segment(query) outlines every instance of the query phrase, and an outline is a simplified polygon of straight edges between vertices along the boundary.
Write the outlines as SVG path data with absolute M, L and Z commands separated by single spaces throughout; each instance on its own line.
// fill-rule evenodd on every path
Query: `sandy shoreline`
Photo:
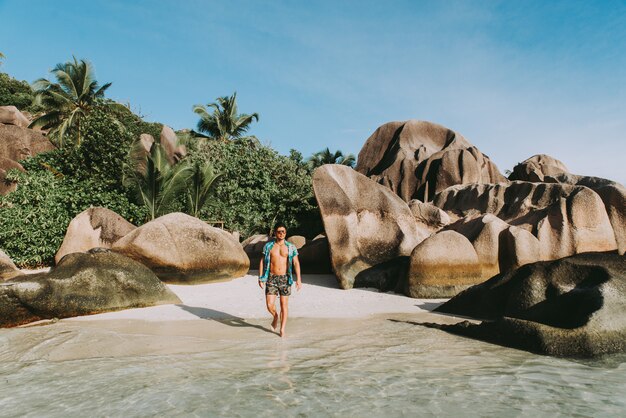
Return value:
M 167 285 L 171 290 L 178 295 L 183 304 L 175 305 L 163 305 L 66 319 L 62 321 L 142 320 L 147 321 L 181 321 L 211 319 L 265 319 L 270 317 L 265 308 L 264 293 L 258 286 L 256 275 L 249 274 L 243 277 L 226 282 L 197 285 Z M 303 286 L 301 291 L 297 292 L 294 285 L 290 299 L 289 312 L 290 318 L 335 318 L 339 319 L 362 318 L 382 314 L 415 314 L 431 311 L 446 299 L 430 300 L 414 299 L 398 294 L 380 292 L 375 289 L 362 289 L 340 290 L 334 275 L 303 275 Z

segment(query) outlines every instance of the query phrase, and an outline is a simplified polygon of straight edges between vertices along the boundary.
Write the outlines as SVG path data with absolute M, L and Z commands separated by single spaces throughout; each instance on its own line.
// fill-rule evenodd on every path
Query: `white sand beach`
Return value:
M 270 318 L 265 306 L 264 291 L 258 286 L 256 275 L 250 274 L 230 281 L 199 285 L 167 285 L 181 300 L 183 304 L 173 305 L 165 305 L 120 311 L 81 317 L 65 319 L 64 321 L 131 320 L 158 321 L 176 321 L 210 319 L 227 319 L 235 317 L 241 319 L 257 319 Z M 440 305 L 446 299 L 428 300 L 413 299 L 400 294 L 379 292 L 375 289 L 359 289 L 341 290 L 334 275 L 305 275 L 303 277 L 303 288 L 298 292 L 293 285 L 292 294 L 289 300 L 289 318 L 330 318 L 345 319 L 364 318 L 375 315 L 396 313 L 407 314 L 425 313 Z

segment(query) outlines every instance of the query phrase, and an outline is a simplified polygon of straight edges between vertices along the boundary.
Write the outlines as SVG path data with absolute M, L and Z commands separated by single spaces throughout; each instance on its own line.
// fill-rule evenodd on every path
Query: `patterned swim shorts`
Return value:
M 265 295 L 270 295 L 291 296 L 291 287 L 288 282 L 289 282 L 289 275 L 278 275 L 270 274 L 266 284 L 266 288 Z

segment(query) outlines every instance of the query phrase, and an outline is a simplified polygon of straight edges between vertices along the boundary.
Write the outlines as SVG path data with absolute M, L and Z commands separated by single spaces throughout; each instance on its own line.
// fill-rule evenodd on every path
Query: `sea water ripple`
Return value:
M 290 325 L 291 334 L 286 342 L 263 330 L 264 323 L 249 321 L 250 326 L 231 329 L 227 323 L 192 332 L 157 331 L 154 326 L 147 332 L 109 327 L 59 323 L 51 326 L 0 331 L 0 416 L 227 416 L 231 417 L 300 416 L 541 416 L 618 416 L 626 413 L 626 356 L 620 355 L 594 360 L 577 361 L 541 356 L 458 337 L 436 330 L 381 318 L 372 318 L 365 320 L 294 320 Z

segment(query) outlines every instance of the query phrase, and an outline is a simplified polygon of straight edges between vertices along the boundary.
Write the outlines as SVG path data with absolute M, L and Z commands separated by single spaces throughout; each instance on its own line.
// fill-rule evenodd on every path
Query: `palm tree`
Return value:
M 125 106 L 118 103 L 101 101 L 106 90 L 110 87 L 112 83 L 107 83 L 101 86 L 96 82 L 93 66 L 85 60 L 77 60 L 74 56 L 73 61 L 57 64 L 51 71 L 58 83 L 53 83 L 46 79 L 39 79 L 33 84 L 37 102 L 42 104 L 46 110 L 30 124 L 30 127 L 38 127 L 50 130 L 48 135 L 62 147 L 68 131 L 73 130 L 76 136 L 76 143 L 79 144 L 81 139 L 81 122 L 91 111 L 95 106 L 104 106 L 126 110 Z
M 0 52 L 0 66 L 2 63 L 2 61 L 5 57 L 5 55 Z
M 174 165 L 168 162 L 165 151 L 160 143 L 154 142 L 151 146 L 150 151 L 146 156 L 144 147 L 138 140 L 133 147 L 131 153 L 134 160 L 134 175 L 126 180 L 127 185 L 134 185 L 137 191 L 139 199 L 147 209 L 150 220 L 166 213 L 179 196 L 184 192 L 190 178 L 193 174 L 191 166 L 184 160 Z
M 201 117 L 197 125 L 198 130 L 207 134 L 211 138 L 220 140 L 225 142 L 229 140 L 238 139 L 242 138 L 245 133 L 249 128 L 253 120 L 259 121 L 258 113 L 249 114 L 238 114 L 238 110 L 236 102 L 236 91 L 231 97 L 226 96 L 217 98 L 217 102 L 208 104 L 207 107 L 203 105 L 195 105 L 192 110 Z M 210 114 L 207 108 L 213 108 L 213 112 Z
M 308 160 L 309 166 L 312 170 L 325 164 L 337 164 L 349 166 L 353 168 L 355 164 L 356 160 L 354 154 L 348 154 L 344 156 L 343 151 L 338 150 L 333 153 L 327 148 L 312 155 Z
M 200 210 L 204 207 L 216 181 L 221 175 L 220 173 L 215 173 L 213 166 L 208 162 L 201 165 L 197 161 L 192 167 L 192 173 L 190 177 L 190 182 L 188 187 L 187 202 L 187 213 L 197 218 L 200 213 Z

